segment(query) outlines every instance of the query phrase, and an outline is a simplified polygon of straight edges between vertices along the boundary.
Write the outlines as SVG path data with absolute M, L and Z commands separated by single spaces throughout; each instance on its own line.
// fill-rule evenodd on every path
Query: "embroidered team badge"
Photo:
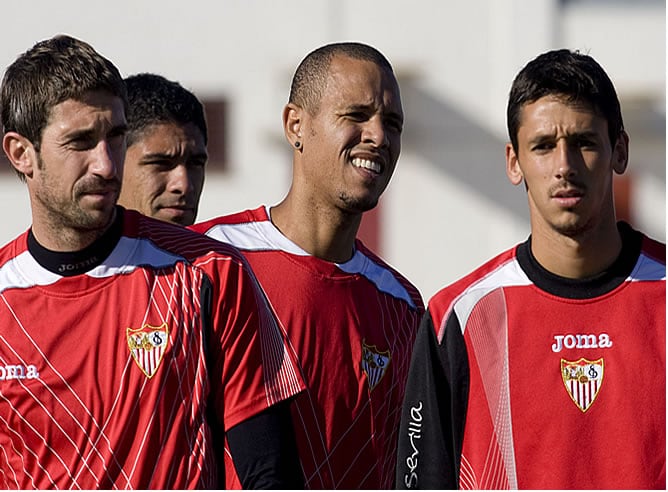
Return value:
M 145 324 L 142 328 L 136 329 L 128 328 L 126 333 L 129 350 L 134 360 L 140 369 L 150 378 L 155 374 L 162 360 L 168 344 L 168 328 L 165 322 L 161 326 L 155 327 Z
M 577 361 L 568 361 L 561 358 L 561 369 L 562 377 L 565 387 L 576 406 L 584 413 L 591 407 L 598 394 L 602 384 L 604 372 L 604 362 L 603 358 L 593 361 L 582 358 Z
M 383 352 L 379 351 L 377 347 L 371 345 L 367 345 L 363 340 L 362 347 L 362 367 L 367 376 L 368 383 L 371 391 L 378 384 L 385 374 L 391 358 L 389 350 Z

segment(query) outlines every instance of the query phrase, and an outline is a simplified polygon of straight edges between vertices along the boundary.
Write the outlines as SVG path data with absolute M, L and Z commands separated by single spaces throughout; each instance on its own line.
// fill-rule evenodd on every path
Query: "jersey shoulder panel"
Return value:
M 356 252 L 351 261 L 337 265 L 340 269 L 348 273 L 359 273 L 375 284 L 378 289 L 408 303 L 412 308 L 422 312 L 424 311 L 424 303 L 421 295 L 416 286 L 412 283 L 398 271 L 365 246 L 360 239 L 356 239 Z
M 274 226 L 269 217 L 266 206 L 260 206 L 258 208 L 216 218 L 203 223 L 192 226 L 193 229 L 219 241 L 231 244 L 243 252 L 266 251 L 281 251 L 295 255 L 305 257 L 310 255 L 305 251 L 286 237 Z
M 195 263 L 200 259 L 211 254 L 226 256 L 240 263 L 245 263 L 243 256 L 234 246 L 214 240 L 200 233 L 169 223 L 146 217 L 134 211 L 126 211 L 126 226 L 124 230 L 124 236 L 139 240 L 150 241 L 157 248 L 173 255 L 181 257 L 191 263 Z
M 666 269 L 665 268 L 665 258 L 666 248 L 665 244 L 643 235 L 640 257 L 631 275 L 631 280 L 665 280 Z
M 262 205 L 254 209 L 250 209 L 230 214 L 217 217 L 191 225 L 187 228 L 204 234 L 215 225 L 224 224 L 228 224 L 230 225 L 269 220 L 266 210 L 266 206 Z
M 1 247 L 0 250 L 0 267 L 17 257 L 28 249 L 27 240 L 28 234 L 28 230 Z
M 458 304 L 458 310 L 470 312 L 473 306 L 485 295 L 495 289 L 513 285 L 528 285 L 532 283 L 518 264 L 516 254 L 517 246 L 507 250 L 486 262 L 465 276 L 440 290 L 429 300 L 428 307 L 439 340 L 442 340 L 446 319 Z

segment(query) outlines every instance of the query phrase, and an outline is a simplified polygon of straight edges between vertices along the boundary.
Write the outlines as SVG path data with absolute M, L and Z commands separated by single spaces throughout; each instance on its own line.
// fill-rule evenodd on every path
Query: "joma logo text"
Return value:
M 613 343 L 608 334 L 602 333 L 598 335 L 592 334 L 577 334 L 555 335 L 555 343 L 553 343 L 551 348 L 553 352 L 560 352 L 563 348 L 570 349 L 574 348 L 581 349 L 609 348 L 612 347 Z
M 39 373 L 35 365 L 30 365 L 26 366 L 20 365 L 5 365 L 0 367 L 0 381 L 19 379 L 17 380 L 28 379 L 35 379 L 39 377 Z

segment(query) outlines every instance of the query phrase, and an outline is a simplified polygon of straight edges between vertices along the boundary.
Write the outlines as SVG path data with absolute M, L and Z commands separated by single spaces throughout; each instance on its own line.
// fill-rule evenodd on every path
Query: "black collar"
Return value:
M 56 274 L 64 276 L 75 276 L 86 272 L 101 264 L 107 258 L 118 242 L 122 234 L 123 220 L 123 212 L 122 208 L 116 208 L 116 219 L 103 235 L 83 250 L 70 252 L 60 252 L 48 250 L 38 243 L 31 229 L 27 239 L 29 252 L 42 267 Z
M 594 276 L 583 279 L 570 279 L 553 274 L 541 266 L 531 252 L 531 235 L 527 241 L 517 246 L 517 258 L 520 266 L 534 284 L 541 289 L 556 296 L 573 299 L 587 299 L 600 296 L 613 290 L 620 285 L 630 275 L 640 255 L 642 239 L 642 234 L 634 230 L 627 224 L 619 221 L 618 227 L 622 240 L 622 249 L 617 259 L 608 269 Z

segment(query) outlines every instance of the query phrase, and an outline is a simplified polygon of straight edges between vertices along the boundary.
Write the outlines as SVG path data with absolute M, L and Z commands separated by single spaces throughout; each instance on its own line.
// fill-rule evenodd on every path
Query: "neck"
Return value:
M 531 250 L 534 256 L 541 266 L 553 274 L 572 279 L 582 279 L 594 276 L 606 270 L 618 257 L 622 248 L 622 240 L 615 222 L 573 236 L 567 236 L 557 232 L 550 228 L 536 228 L 532 227 Z
M 119 213 L 117 218 L 103 234 L 86 247 L 69 251 L 53 250 L 40 243 L 31 229 L 28 235 L 28 249 L 37 262 L 47 270 L 62 276 L 73 276 L 85 273 L 98 266 L 109 256 L 121 237 L 123 218 Z
M 289 196 L 276 206 L 271 208 L 271 221 L 284 235 L 301 248 L 311 255 L 324 260 L 337 263 L 343 263 L 351 259 L 354 253 L 355 239 L 361 222 L 362 214 L 347 214 L 338 210 L 319 210 L 315 207 L 306 207 L 300 206 Z
M 32 233 L 39 244 L 50 251 L 59 252 L 73 252 L 83 250 L 92 244 L 106 233 L 112 225 L 116 219 L 118 210 L 115 208 L 108 221 L 103 227 L 88 229 L 68 227 L 63 224 L 61 220 L 41 220 L 33 215 L 33 223 L 31 229 Z

